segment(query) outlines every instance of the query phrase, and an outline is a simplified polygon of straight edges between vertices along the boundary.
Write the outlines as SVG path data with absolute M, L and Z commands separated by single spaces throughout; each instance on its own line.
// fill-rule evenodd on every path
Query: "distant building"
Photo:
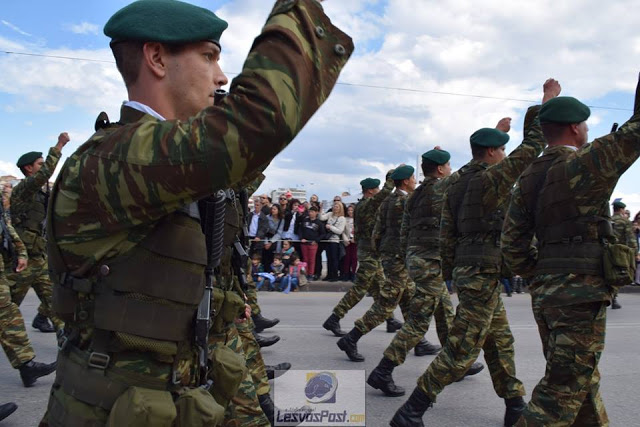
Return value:
M 299 199 L 301 203 L 307 201 L 307 195 L 306 190 L 302 189 L 294 188 L 279 188 L 271 191 L 271 197 L 273 202 L 277 202 L 280 195 L 284 194 L 291 193 L 291 198 Z

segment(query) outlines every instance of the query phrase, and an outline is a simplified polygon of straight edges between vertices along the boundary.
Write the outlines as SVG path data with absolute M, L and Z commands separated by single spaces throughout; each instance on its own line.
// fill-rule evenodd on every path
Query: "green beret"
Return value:
M 220 46 L 219 41 L 222 33 L 228 26 L 227 22 L 219 18 L 210 10 L 176 0 L 140 0 L 132 3 L 116 12 L 109 20 L 104 27 L 104 34 L 111 38 L 113 42 L 133 40 L 143 42 L 152 41 L 177 44 L 204 41 L 211 41 Z
M 626 208 L 626 204 L 621 201 L 621 199 L 615 199 L 612 205 L 613 205 L 614 208 L 618 209 L 622 209 Z
M 405 165 L 397 167 L 391 175 L 391 179 L 395 180 L 394 181 L 398 180 L 402 180 L 410 178 L 414 173 L 414 168 L 408 165 Z
M 504 145 L 508 142 L 510 138 L 508 134 L 504 132 L 494 128 L 483 128 L 478 130 L 471 135 L 470 140 L 471 144 L 474 145 L 484 147 L 491 147 L 495 148 L 500 147 Z
M 422 154 L 423 161 L 426 160 L 439 165 L 443 165 L 449 162 L 451 156 L 449 152 L 442 150 L 437 149 L 433 149 Z
M 18 160 L 17 165 L 20 168 L 24 166 L 29 165 L 33 163 L 40 158 L 44 157 L 43 156 L 42 152 L 37 152 L 33 151 L 35 152 L 30 152 L 22 155 Z
M 541 123 L 550 122 L 566 124 L 571 124 L 580 123 L 587 120 L 590 115 L 590 111 L 589 107 L 573 97 L 555 97 L 543 104 L 539 113 L 539 119 Z
M 367 178 L 360 181 L 360 184 L 363 190 L 378 188 L 380 184 L 380 180 L 378 179 L 371 178 Z

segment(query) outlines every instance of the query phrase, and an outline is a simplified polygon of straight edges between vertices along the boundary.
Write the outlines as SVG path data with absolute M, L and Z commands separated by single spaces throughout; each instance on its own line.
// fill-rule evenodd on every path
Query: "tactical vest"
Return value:
M 48 195 L 44 190 L 40 189 L 28 204 L 24 205 L 25 209 L 20 212 L 11 211 L 11 220 L 13 226 L 28 250 L 29 255 L 38 255 L 45 252 L 46 244 L 44 237 L 44 229 L 43 225 L 46 217 Z
M 486 170 L 485 166 L 474 163 L 465 168 L 461 171 L 459 180 L 451 186 L 448 192 L 448 203 L 456 224 L 457 232 L 457 239 L 454 266 L 479 266 L 500 268 L 502 264 L 502 257 L 500 247 L 500 237 L 505 215 L 505 206 L 501 206 L 493 212 L 486 212 L 482 199 L 485 191 L 483 187 L 482 173 Z
M 534 274 L 579 274 L 602 275 L 602 265 L 604 241 L 612 235 L 611 225 L 608 219 L 608 208 L 606 204 L 600 207 L 600 215 L 586 217 L 581 215 L 577 207 L 576 200 L 570 189 L 569 178 L 564 162 L 569 153 L 550 153 L 536 159 L 523 174 L 520 181 L 520 188 L 523 200 L 527 208 L 534 216 L 536 236 L 538 240 L 538 258 Z
M 400 232 L 402 221 L 402 214 L 403 210 L 401 210 L 400 215 L 397 214 L 395 206 L 399 199 L 403 206 L 406 202 L 406 196 L 396 191 L 384 200 L 380 208 L 380 212 L 385 212 L 384 220 L 385 222 L 385 230 L 381 237 L 379 249 L 380 253 L 393 254 L 397 254 L 401 253 L 400 238 Z
M 357 245 L 358 251 L 365 252 L 369 252 L 372 250 L 371 243 L 371 238 L 375 223 L 375 216 L 372 218 L 363 213 L 363 212 L 372 201 L 371 197 L 360 201 L 356 206 L 354 210 L 354 234 Z
M 439 239 L 440 231 L 441 207 L 441 203 L 434 203 L 434 186 L 438 181 L 434 179 L 428 179 L 423 182 L 415 191 L 411 198 L 408 199 L 406 209 L 410 215 L 407 245 L 409 247 L 413 246 L 420 247 L 421 251 L 427 251 L 434 257 L 439 258 L 440 243 Z
M 150 227 L 138 231 L 147 235 L 132 249 L 114 258 L 102 260 L 87 272 L 68 271 L 55 238 L 52 215 L 56 192 L 49 207 L 47 227 L 49 256 L 49 265 L 53 282 L 53 308 L 67 323 L 65 334 L 59 341 L 60 352 L 56 381 L 66 393 L 87 404 L 110 410 L 117 398 L 131 385 L 161 390 L 172 390 L 192 382 L 195 378 L 176 378 L 176 368 L 180 360 L 193 360 L 194 318 L 204 291 L 204 271 L 207 261 L 206 242 L 194 204 L 163 218 Z M 159 354 L 174 366 L 173 376 L 169 381 L 138 375 L 109 366 L 110 355 L 121 351 L 138 351 Z M 76 348 L 73 332 L 79 328 L 93 328 L 93 337 L 87 352 Z

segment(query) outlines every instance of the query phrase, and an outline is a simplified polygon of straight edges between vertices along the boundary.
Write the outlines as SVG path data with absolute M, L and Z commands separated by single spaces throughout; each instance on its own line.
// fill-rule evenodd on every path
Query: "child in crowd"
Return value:
M 284 240 L 282 243 L 282 261 L 286 270 L 289 266 L 290 262 L 290 257 L 294 254 L 296 253 L 294 248 L 291 243 L 290 240 Z
M 251 276 L 253 280 L 256 285 L 256 289 L 260 289 L 264 284 L 265 277 L 259 274 L 264 272 L 264 268 L 261 262 L 261 258 L 259 254 L 254 254 L 251 259 Z
M 280 291 L 280 284 L 285 275 L 285 267 L 282 261 L 282 256 L 278 254 L 274 256 L 273 264 L 272 262 L 271 267 L 271 272 L 274 279 L 270 285 L 269 290 L 273 291 L 274 290 Z
M 301 262 L 297 255 L 293 254 L 290 259 L 290 264 L 288 270 L 288 274 L 282 280 L 282 284 L 283 292 L 286 294 L 291 291 L 298 292 L 299 287 L 306 283 L 306 263 Z

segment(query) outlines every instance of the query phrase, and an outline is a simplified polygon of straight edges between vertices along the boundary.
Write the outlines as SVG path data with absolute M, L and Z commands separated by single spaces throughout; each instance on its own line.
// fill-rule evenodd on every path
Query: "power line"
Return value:
M 403 92 L 421 93 L 473 98 L 532 103 L 539 102 L 536 100 L 523 99 L 504 97 L 500 97 L 484 95 L 463 93 L 430 90 L 376 85 L 342 82 L 337 82 L 337 85 L 385 90 L 391 90 Z M 73 60 L 76 61 L 82 61 L 114 64 L 115 61 L 104 60 L 76 57 L 30 53 L 26 52 L 3 51 L 0 52 L 11 55 L 17 55 L 48 58 Z M 607 110 L 624 111 L 633 111 L 632 109 L 626 108 L 592 105 L 588 105 L 590 108 Z M 240 74 L 235 72 L 225 72 L 225 74 L 234 75 Z

